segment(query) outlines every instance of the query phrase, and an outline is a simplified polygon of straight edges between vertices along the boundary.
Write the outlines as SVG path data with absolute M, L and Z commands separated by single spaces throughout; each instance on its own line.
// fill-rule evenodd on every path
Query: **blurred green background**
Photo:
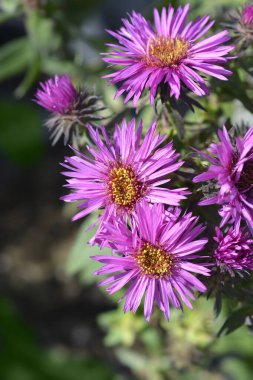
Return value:
M 72 206 L 64 206 L 58 199 L 63 194 L 59 163 L 70 150 L 59 142 L 56 147 L 51 147 L 47 130 L 42 125 L 47 116 L 32 100 L 38 83 L 57 73 L 69 73 L 76 84 L 86 82 L 100 94 L 111 112 L 123 115 L 125 111 L 121 99 L 113 102 L 114 89 L 100 78 L 107 71 L 99 53 L 106 51 L 105 43 L 111 39 L 103 30 L 119 28 L 122 16 L 134 9 L 151 18 L 153 6 L 160 8 L 168 1 L 130 0 L 124 2 L 115 0 L 1 0 L 0 5 L 0 154 L 1 176 L 0 189 L 1 203 L 0 304 L 0 380 L 129 380 L 133 379 L 156 380 L 231 380 L 251 380 L 253 371 L 252 337 L 245 325 L 226 336 L 226 327 L 221 336 L 217 335 L 227 316 L 233 312 L 233 303 L 225 307 L 217 319 L 214 314 L 212 302 L 202 298 L 197 301 L 193 311 L 173 312 L 171 322 L 160 321 L 156 314 L 151 324 L 147 325 L 141 313 L 124 315 L 114 298 L 108 298 L 102 290 L 97 288 L 92 272 L 95 264 L 87 258 L 98 249 L 86 247 L 86 243 L 93 233 L 83 233 L 94 217 L 87 218 L 83 224 L 69 222 L 74 210 Z M 189 125 L 205 124 L 216 129 L 224 121 L 252 121 L 252 101 L 237 88 L 232 92 L 233 82 L 231 87 L 224 91 L 224 102 L 220 105 L 214 96 L 204 100 L 208 115 L 202 111 L 194 115 L 189 115 Z M 228 9 L 245 3 L 237 0 L 221 0 L 213 2 L 206 0 L 191 0 L 191 18 L 208 14 L 218 19 L 216 26 L 218 30 Z M 152 110 L 147 107 L 140 116 L 148 123 L 152 117 Z M 234 319 L 231 330 L 245 322 Z M 178 139 L 178 148 L 184 149 Z M 173 1 L 174 5 L 185 2 Z M 245 87 L 242 77 L 241 86 Z

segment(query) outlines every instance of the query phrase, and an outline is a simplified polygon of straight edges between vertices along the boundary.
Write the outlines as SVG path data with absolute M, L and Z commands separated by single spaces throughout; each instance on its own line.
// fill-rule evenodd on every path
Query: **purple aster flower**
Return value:
M 253 5 L 247 5 L 242 8 L 233 10 L 230 15 L 230 20 L 233 22 L 226 24 L 232 32 L 232 36 L 235 37 L 235 44 L 238 50 L 244 50 L 252 43 L 253 39 Z
M 242 12 L 242 22 L 246 25 L 251 28 L 253 28 L 253 5 L 249 5 L 245 6 Z
M 91 137 L 97 148 L 87 147 L 91 157 L 78 152 L 74 157 L 66 157 L 63 166 L 68 169 L 64 174 L 68 178 L 66 187 L 73 189 L 72 193 L 61 198 L 66 202 L 83 201 L 78 207 L 83 210 L 72 219 L 75 220 L 85 216 L 98 208 L 104 208 L 103 220 L 111 215 L 116 216 L 130 215 L 138 202 L 145 199 L 153 203 L 164 203 L 170 205 L 177 205 L 188 193 L 185 188 L 171 189 L 158 187 L 170 181 L 167 176 L 182 166 L 182 161 L 178 161 L 179 155 L 174 150 L 171 142 L 162 147 L 158 148 L 167 136 L 155 135 L 156 129 L 155 123 L 150 127 L 141 144 L 142 128 L 142 122 L 135 133 L 135 119 L 127 124 L 125 120 L 122 121 L 122 128 L 116 124 L 112 144 L 104 128 L 101 128 L 103 139 L 101 137 L 98 130 L 88 127 Z
M 69 76 L 65 74 L 61 76 L 56 75 L 53 79 L 50 79 L 44 83 L 40 83 L 42 89 L 38 89 L 35 97 L 35 101 L 44 108 L 53 113 L 50 118 L 46 121 L 45 125 L 49 130 L 51 134 L 50 136 L 53 141 L 52 146 L 63 136 L 65 145 L 70 141 L 73 146 L 77 148 L 83 145 L 83 141 L 86 141 L 85 136 L 87 124 L 91 123 L 96 126 L 96 122 L 102 120 L 103 116 L 99 114 L 99 112 L 105 110 L 103 103 L 87 88 L 83 86 L 77 90 L 74 87 Z
M 65 74 L 60 76 L 57 75 L 52 79 L 47 80 L 45 83 L 40 83 L 42 89 L 38 89 L 35 96 L 35 101 L 41 106 L 49 111 L 63 115 L 69 112 L 70 109 L 73 105 L 77 98 L 78 94 L 73 85 L 69 76 Z
M 227 131 L 225 127 L 218 132 L 220 143 L 216 144 L 212 144 L 208 150 L 209 154 L 200 154 L 211 163 L 207 171 L 197 176 L 192 181 L 199 182 L 212 180 L 216 181 L 217 193 L 209 198 L 200 202 L 200 205 L 218 204 L 223 206 L 220 212 L 222 219 L 221 226 L 230 221 L 235 222 L 238 231 L 242 217 L 245 219 L 252 230 L 253 222 L 253 128 L 250 128 L 243 138 L 236 137 L 235 142 L 233 146 Z
M 179 7 L 175 12 L 170 4 L 167 12 L 164 7 L 160 16 L 156 8 L 154 12 L 154 27 L 139 13 L 133 12 L 129 20 L 123 19 L 123 25 L 117 32 L 107 31 L 118 40 L 118 44 L 107 44 L 114 49 L 103 60 L 111 65 L 124 66 L 116 72 L 106 76 L 111 78 L 111 83 L 123 83 L 116 93 L 116 97 L 126 92 L 125 104 L 132 98 L 135 106 L 144 89 L 150 89 L 150 102 L 153 103 L 159 86 L 167 86 L 170 90 L 170 95 L 179 98 L 182 84 L 199 96 L 208 94 L 208 90 L 205 84 L 205 80 L 197 71 L 223 80 L 227 80 L 226 76 L 232 73 L 219 65 L 229 60 L 226 56 L 234 47 L 221 45 L 229 40 L 227 31 L 223 31 L 200 41 L 195 42 L 201 37 L 212 27 L 214 21 L 208 22 L 209 16 L 198 18 L 194 21 L 186 23 L 190 5 L 188 4 L 183 7 Z
M 213 238 L 217 243 L 217 247 L 214 252 L 214 257 L 215 257 L 217 266 L 226 269 L 232 276 L 234 273 L 234 271 L 253 270 L 253 240 L 249 237 L 249 233 L 244 231 L 246 229 L 235 230 L 232 226 L 224 235 L 219 228 L 216 228 L 216 237 Z
M 204 230 L 203 226 L 198 224 L 198 219 L 190 213 L 179 216 L 177 210 L 164 211 L 164 205 L 158 204 L 151 205 L 144 201 L 136 206 L 136 212 L 130 223 L 130 230 L 124 222 L 117 223 L 110 221 L 104 224 L 104 230 L 99 235 L 119 254 L 111 256 L 99 255 L 91 258 L 97 261 L 103 263 L 103 267 L 93 274 L 98 275 L 110 275 L 98 285 L 108 285 L 107 290 L 110 295 L 130 284 L 124 295 L 125 300 L 124 312 L 130 311 L 136 312 L 145 293 L 144 310 L 145 318 L 149 321 L 156 301 L 159 308 L 163 313 L 166 319 L 170 319 L 170 304 L 177 308 L 182 308 L 182 302 L 188 307 L 192 308 L 190 300 L 194 300 L 194 289 L 204 293 L 207 287 L 190 272 L 208 276 L 210 271 L 205 266 L 206 264 L 192 263 L 191 260 L 204 258 L 198 253 L 205 245 L 208 239 L 195 239 Z

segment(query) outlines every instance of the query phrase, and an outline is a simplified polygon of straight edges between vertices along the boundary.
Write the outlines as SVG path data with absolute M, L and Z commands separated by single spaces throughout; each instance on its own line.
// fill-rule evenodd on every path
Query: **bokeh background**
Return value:
M 0 280 L 0 380 L 130 380 L 134 379 L 153 380 L 251 380 L 253 371 L 252 335 L 245 326 L 227 335 L 225 330 L 218 338 L 218 333 L 226 318 L 234 309 L 225 304 L 219 317 L 215 317 L 212 302 L 202 298 L 197 301 L 193 311 L 173 312 L 171 322 L 156 323 L 156 317 L 149 326 L 141 315 L 124 314 L 114 298 L 108 298 L 103 290 L 98 288 L 92 274 L 95 264 L 87 259 L 96 249 L 85 246 L 92 233 L 84 234 L 84 230 L 91 221 L 70 223 L 70 219 L 74 212 L 73 206 L 63 205 L 59 198 L 64 192 L 59 163 L 70 150 L 60 142 L 55 147 L 51 146 L 47 129 L 42 126 L 47 114 L 32 101 L 38 83 L 55 74 L 69 73 L 76 84 L 86 82 L 101 95 L 110 111 L 123 116 L 125 111 L 121 99 L 113 103 L 114 89 L 99 77 L 108 72 L 101 59 L 100 52 L 106 52 L 105 43 L 110 39 L 104 30 L 118 28 L 122 17 L 134 9 L 151 18 L 153 6 L 160 8 L 168 1 L 134 0 L 123 1 L 113 0 L 0 0 L 0 194 L 1 204 L 0 221 L 1 225 Z M 232 122 L 243 121 L 252 121 L 252 100 L 240 99 L 239 88 L 234 89 L 237 100 L 219 105 L 212 96 L 206 101 L 209 121 L 215 128 L 225 120 Z M 207 14 L 217 18 L 217 29 L 227 10 L 245 3 L 238 0 L 192 0 L 191 17 Z M 148 109 L 141 115 L 148 123 L 152 116 Z M 173 4 L 185 3 L 174 0 Z

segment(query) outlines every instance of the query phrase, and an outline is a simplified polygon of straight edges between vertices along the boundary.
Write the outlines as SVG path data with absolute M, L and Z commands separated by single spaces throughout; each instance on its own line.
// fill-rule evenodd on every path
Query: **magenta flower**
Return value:
M 78 152 L 76 156 L 66 157 L 64 167 L 68 169 L 64 174 L 68 178 L 66 187 L 73 189 L 72 193 L 61 198 L 66 202 L 85 201 L 78 206 L 82 210 L 72 219 L 75 220 L 85 216 L 98 208 L 104 208 L 105 212 L 102 219 L 107 218 L 111 215 L 116 216 L 128 215 L 133 212 L 137 203 L 144 199 L 153 203 L 157 202 L 176 206 L 188 193 L 185 188 L 171 189 L 158 187 L 170 181 L 167 176 L 182 166 L 182 161 L 178 161 L 179 155 L 174 150 L 171 142 L 162 147 L 158 148 L 167 136 L 155 135 L 156 126 L 154 122 L 147 132 L 142 143 L 140 142 L 142 134 L 142 122 L 135 133 L 135 120 L 133 119 L 128 125 L 124 119 L 121 128 L 116 124 L 112 144 L 104 128 L 100 128 L 103 135 L 103 141 L 98 131 L 89 126 L 90 134 L 97 148 L 87 147 L 91 156 L 87 156 Z
M 208 94 L 208 90 L 205 84 L 205 80 L 197 71 L 207 74 L 222 80 L 227 80 L 226 76 L 232 73 L 219 65 L 227 62 L 227 55 L 234 47 L 221 45 L 229 40 L 227 31 L 223 31 L 200 41 L 195 42 L 201 37 L 212 27 L 214 21 L 208 22 L 209 16 L 198 18 L 192 22 L 186 23 L 190 5 L 188 4 L 183 7 L 179 7 L 175 12 L 170 4 L 167 12 L 164 7 L 160 16 L 156 8 L 154 12 L 154 27 L 139 13 L 133 12 L 129 20 L 123 19 L 123 25 L 117 32 L 107 31 L 119 42 L 115 44 L 107 44 L 114 49 L 103 60 L 111 65 L 124 66 L 116 72 L 106 76 L 111 78 L 111 83 L 115 84 L 120 82 L 122 87 L 117 91 L 116 97 L 126 92 L 125 103 L 133 98 L 133 104 L 136 105 L 145 88 L 150 90 L 150 102 L 153 103 L 159 86 L 170 88 L 170 95 L 179 98 L 182 84 L 199 96 Z
M 63 115 L 68 112 L 73 105 L 77 98 L 78 94 L 73 85 L 69 76 L 65 74 L 60 76 L 57 75 L 52 79 L 47 80 L 45 83 L 40 83 L 42 89 L 38 89 L 35 96 L 35 101 L 41 106 L 49 111 Z
M 214 257 L 215 257 L 217 266 L 226 269 L 232 276 L 234 273 L 234 271 L 253 270 L 253 240 L 249 238 L 249 233 L 245 232 L 245 229 L 241 229 L 237 232 L 232 226 L 224 235 L 219 228 L 216 228 L 216 237 L 213 238 L 217 243 L 217 247 L 214 252 Z
M 52 113 L 45 124 L 49 131 L 53 146 L 63 137 L 64 144 L 71 143 L 72 147 L 79 148 L 86 140 L 86 130 L 87 124 L 95 125 L 104 118 L 100 112 L 106 110 L 103 104 L 97 96 L 85 86 L 82 86 L 77 89 L 75 89 L 68 75 L 55 76 L 53 79 L 50 79 L 44 83 L 41 83 L 41 89 L 37 89 L 34 101 Z
M 249 27 L 253 28 L 253 5 L 248 5 L 246 6 L 245 6 L 242 12 L 242 22 Z
M 101 233 L 100 237 L 104 239 L 110 247 L 117 251 L 118 255 L 109 256 L 98 255 L 91 258 L 97 261 L 103 263 L 103 267 L 93 274 L 98 275 L 110 275 L 98 285 L 108 285 L 107 290 L 110 295 L 130 284 L 124 295 L 125 300 L 124 312 L 130 311 L 136 312 L 145 293 L 144 310 L 145 318 L 149 321 L 156 301 L 159 308 L 163 313 L 166 319 L 170 319 L 170 304 L 177 308 L 182 308 L 182 301 L 187 307 L 192 308 L 190 300 L 194 300 L 193 289 L 204 293 L 207 287 L 190 272 L 208 276 L 210 271 L 202 264 L 195 264 L 190 261 L 204 257 L 196 253 L 202 250 L 208 239 L 195 239 L 204 229 L 202 225 L 198 225 L 198 219 L 190 213 L 183 214 L 180 218 L 178 210 L 164 211 L 164 206 L 160 204 L 151 205 L 145 202 L 136 205 L 136 212 L 129 229 L 125 223 L 108 222 L 104 224 L 105 229 Z
M 238 50 L 241 51 L 241 55 L 246 48 L 252 43 L 253 39 L 253 4 L 249 5 L 246 5 L 242 8 L 232 11 L 230 17 L 231 22 L 226 25 L 231 30 L 231 34 L 234 38 L 234 42 Z
M 201 153 L 203 157 L 211 163 L 207 171 L 195 177 L 192 182 L 199 182 L 211 180 L 216 181 L 217 189 L 217 193 L 209 198 L 200 202 L 200 205 L 218 204 L 223 206 L 220 212 L 222 217 L 221 226 L 230 221 L 235 223 L 238 231 L 242 217 L 245 219 L 252 230 L 253 222 L 253 128 L 250 128 L 243 138 L 236 138 L 233 146 L 227 131 L 224 126 L 218 133 L 220 140 L 220 144 L 212 144 L 208 150 L 209 154 Z

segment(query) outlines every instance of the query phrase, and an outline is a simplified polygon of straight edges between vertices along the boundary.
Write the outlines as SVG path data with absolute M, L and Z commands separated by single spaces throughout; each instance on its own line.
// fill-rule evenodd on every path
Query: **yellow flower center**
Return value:
M 146 59 L 147 64 L 151 66 L 164 67 L 172 66 L 176 66 L 180 64 L 181 60 L 187 57 L 189 46 L 188 42 L 183 38 L 182 39 L 178 38 L 172 38 L 170 37 L 166 38 L 161 36 L 156 38 L 152 38 L 149 45 L 148 49 L 148 53 Z
M 119 206 L 123 206 L 123 207 L 131 209 L 134 205 L 138 199 L 139 199 L 143 196 L 144 188 L 143 183 L 138 180 L 134 171 L 130 166 L 119 165 L 111 170 L 109 174 L 108 187 L 108 191 L 111 198 L 112 202 Z
M 141 269 L 143 274 L 157 278 L 160 278 L 171 274 L 172 269 L 174 265 L 175 261 L 172 255 L 164 250 L 163 248 L 159 247 L 146 242 L 142 246 L 140 250 L 136 255 L 136 260 Z

